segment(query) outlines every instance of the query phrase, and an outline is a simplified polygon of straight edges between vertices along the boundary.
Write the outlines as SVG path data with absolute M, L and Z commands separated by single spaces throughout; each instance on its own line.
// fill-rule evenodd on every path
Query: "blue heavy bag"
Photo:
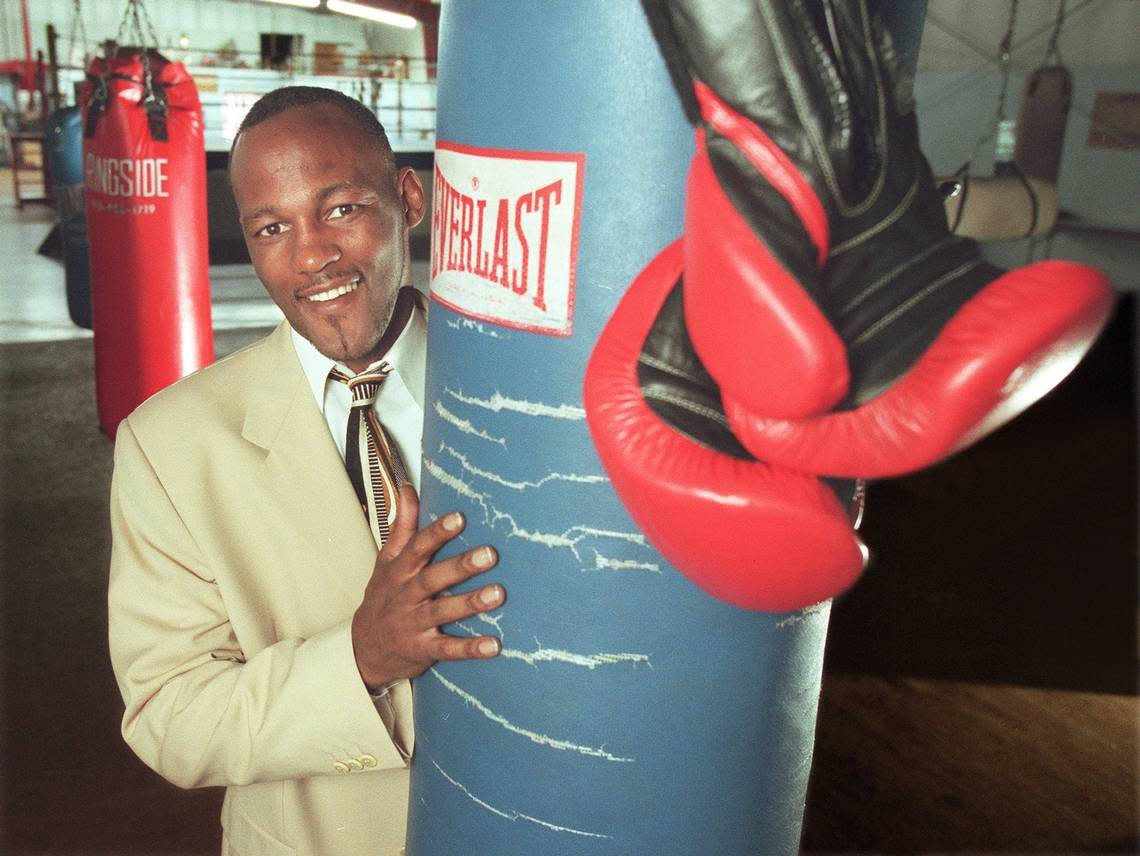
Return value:
M 69 317 L 77 326 L 92 329 L 92 317 L 87 228 L 84 204 L 83 173 L 83 133 L 80 107 L 73 106 L 63 108 L 52 113 L 48 120 L 46 132 L 50 172 L 56 201 L 65 272 L 65 284 Z
M 691 132 L 638 2 L 605 0 L 555 4 L 500 0 L 444 4 L 441 26 L 437 146 L 432 220 L 433 258 L 422 494 L 424 521 L 458 508 L 470 521 L 456 549 L 491 543 L 501 551 L 501 565 L 485 579 L 503 582 L 509 602 L 492 616 L 448 628 L 456 634 L 500 633 L 504 652 L 494 661 L 438 664 L 415 682 L 416 737 L 407 849 L 409 856 L 501 854 L 681 854 L 792 853 L 797 851 L 810 764 L 829 604 L 786 615 L 740 610 L 710 598 L 667 565 L 632 523 L 607 482 L 588 435 L 581 399 L 582 375 L 596 337 L 631 279 L 682 230 L 684 176 L 693 151 Z

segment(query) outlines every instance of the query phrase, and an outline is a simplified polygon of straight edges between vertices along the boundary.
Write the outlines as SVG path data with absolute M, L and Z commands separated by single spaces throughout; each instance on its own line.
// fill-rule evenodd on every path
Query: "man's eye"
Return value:
M 328 219 L 335 219 L 347 216 L 353 213 L 358 207 L 356 204 L 342 204 L 334 207 L 328 215 Z
M 272 223 L 265 226 L 256 232 L 254 236 L 268 237 L 272 237 L 280 234 L 287 230 L 286 224 L 278 223 Z

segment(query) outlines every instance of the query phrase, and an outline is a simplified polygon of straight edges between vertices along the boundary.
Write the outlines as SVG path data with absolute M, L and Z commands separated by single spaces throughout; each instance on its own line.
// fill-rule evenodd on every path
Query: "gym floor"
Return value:
M 804 836 L 805 852 L 912 853 L 1137 853 L 1136 439 L 1134 298 L 1127 298 L 1093 353 L 1068 382 L 1016 422 L 962 455 L 919 475 L 871 486 L 864 533 L 875 557 L 864 579 L 834 606 Z M 132 756 L 117 734 L 121 704 L 106 657 L 104 604 L 108 543 L 106 498 L 112 446 L 96 429 L 90 335 L 68 322 L 61 263 L 36 253 L 54 219 L 52 210 L 36 203 L 17 211 L 9 196 L 10 176 L 0 170 L 0 426 L 0 498 L 0 627 L 0 852 L 11 854 L 216 854 L 219 790 L 182 792 L 162 781 Z M 257 337 L 279 317 L 246 264 L 211 268 L 217 348 L 221 355 Z

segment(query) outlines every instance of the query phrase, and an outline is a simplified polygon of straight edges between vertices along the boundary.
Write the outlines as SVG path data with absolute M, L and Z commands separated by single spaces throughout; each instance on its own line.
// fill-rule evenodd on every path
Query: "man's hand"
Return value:
M 496 637 L 457 638 L 440 632 L 439 627 L 499 607 L 506 597 L 502 585 L 492 584 L 458 595 L 437 595 L 493 567 L 498 557 L 492 548 L 484 545 L 433 564 L 430 560 L 442 546 L 461 532 L 465 521 L 457 511 L 444 516 L 422 530 L 414 530 L 418 515 L 418 497 L 409 485 L 400 488 L 398 514 L 389 537 L 379 555 L 361 604 L 352 619 L 352 638 L 357 667 L 369 690 L 400 679 L 416 677 L 438 660 L 485 659 L 498 655 L 502 645 Z

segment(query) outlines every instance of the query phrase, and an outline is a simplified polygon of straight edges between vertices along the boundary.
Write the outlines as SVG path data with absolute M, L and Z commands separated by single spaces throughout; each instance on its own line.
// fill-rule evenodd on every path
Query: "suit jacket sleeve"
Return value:
M 282 639 L 246 656 L 231 624 L 222 588 L 130 425 L 124 421 L 117 436 L 111 503 L 113 542 L 109 587 L 109 636 L 112 662 L 126 706 L 122 730 L 125 739 L 143 761 L 171 782 L 183 787 L 243 784 L 344 772 L 344 764 L 362 760 L 365 767 L 404 767 L 406 762 L 381 720 L 356 669 L 350 634 L 350 617 L 306 639 Z

